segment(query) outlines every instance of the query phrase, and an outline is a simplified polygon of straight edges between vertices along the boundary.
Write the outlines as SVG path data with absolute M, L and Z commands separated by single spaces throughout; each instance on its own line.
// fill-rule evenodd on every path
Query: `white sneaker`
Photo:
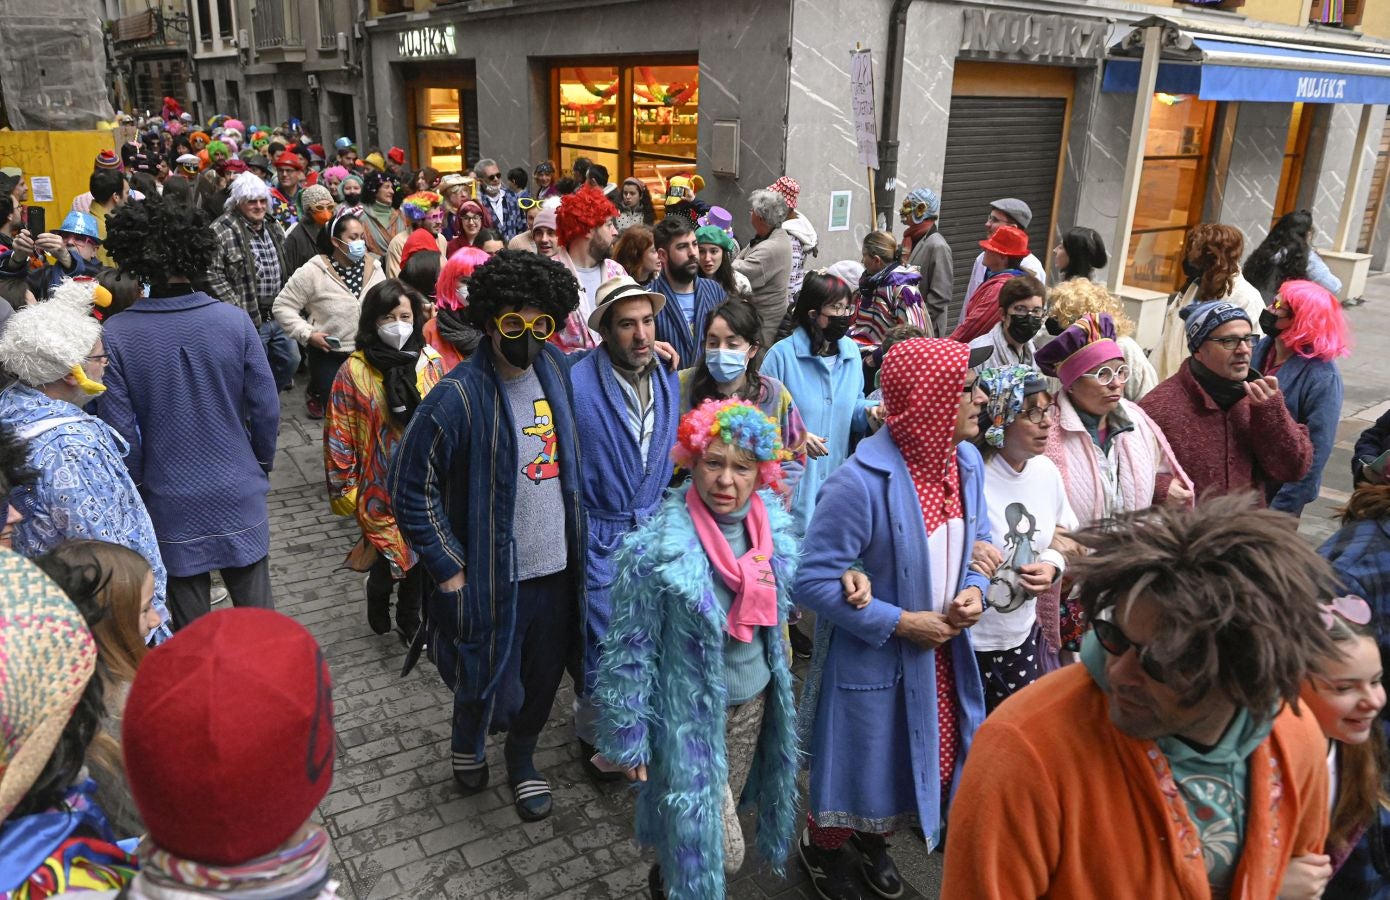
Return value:
M 223 602 L 229 598 L 229 590 L 224 586 L 215 586 L 211 592 L 211 605 L 217 605 Z

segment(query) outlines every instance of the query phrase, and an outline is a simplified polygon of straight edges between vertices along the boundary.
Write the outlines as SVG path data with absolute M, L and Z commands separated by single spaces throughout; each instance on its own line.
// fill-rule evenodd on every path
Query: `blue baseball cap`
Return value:
M 96 218 L 91 214 L 78 211 L 70 211 L 63 220 L 56 232 L 89 238 L 96 241 L 101 242 Z

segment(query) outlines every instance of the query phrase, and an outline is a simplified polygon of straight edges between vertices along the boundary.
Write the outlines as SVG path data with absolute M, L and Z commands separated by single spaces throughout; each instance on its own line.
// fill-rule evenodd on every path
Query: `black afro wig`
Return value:
M 166 202 L 155 195 L 140 202 L 125 204 L 108 215 L 106 248 L 123 273 L 128 273 L 153 286 L 164 286 L 170 277 L 180 276 L 195 279 L 205 275 L 214 257 L 216 246 L 206 213 L 200 209 L 175 202 Z
M 503 249 L 473 271 L 470 281 L 466 314 L 469 322 L 483 332 L 497 316 L 530 305 L 551 316 L 559 327 L 563 327 L 564 321 L 578 306 L 579 285 L 567 268 L 559 263 L 527 251 Z

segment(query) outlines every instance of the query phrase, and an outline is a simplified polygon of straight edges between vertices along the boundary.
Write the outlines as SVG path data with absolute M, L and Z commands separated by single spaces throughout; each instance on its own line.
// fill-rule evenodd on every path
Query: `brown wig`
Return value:
M 636 281 L 643 284 L 646 280 L 639 277 L 645 254 L 653 245 L 653 229 L 645 225 L 633 225 L 624 230 L 612 246 L 611 257 Z
M 1390 798 L 1385 789 L 1384 776 L 1389 768 L 1384 733 L 1378 721 L 1373 726 L 1368 740 L 1360 744 L 1338 744 L 1338 789 L 1331 815 L 1327 844 L 1331 848 L 1344 851 L 1364 826 L 1375 822 L 1380 806 L 1390 806 Z M 1378 629 L 1375 619 L 1364 625 L 1356 624 L 1333 612 L 1332 625 L 1327 631 L 1336 645 L 1347 645 L 1363 639 L 1377 643 Z M 1333 651 L 1340 656 L 1344 652 L 1339 648 Z
M 1344 525 L 1359 521 L 1390 519 L 1390 484 L 1374 484 L 1363 482 L 1356 487 L 1347 503 L 1339 512 Z
M 1148 652 L 1172 675 L 1168 683 L 1184 704 L 1194 705 L 1212 694 L 1224 696 L 1258 722 L 1269 721 L 1285 703 L 1295 705 L 1304 680 L 1317 661 L 1337 651 L 1320 618 L 1320 602 L 1336 594 L 1337 580 L 1329 564 L 1297 535 L 1297 520 L 1277 511 L 1257 508 L 1252 495 L 1234 495 L 1209 498 L 1193 509 L 1158 507 L 1122 515 L 1075 534 L 1076 540 L 1091 551 L 1070 568 L 1088 621 L 1129 597 L 1144 596 L 1155 600 L 1160 620 Z
M 78 608 L 90 628 L 98 646 L 99 671 L 109 690 L 119 684 L 129 685 L 134 679 L 138 666 L 148 651 L 139 631 L 144 580 L 151 572 L 150 564 L 139 553 L 118 544 L 93 540 L 72 540 L 63 543 L 37 559 L 36 564 L 58 584 Z
M 1240 230 L 1232 226 L 1221 224 L 1199 224 L 1189 232 L 1183 251 L 1183 259 L 1196 265 L 1202 271 L 1196 300 L 1207 301 L 1224 299 L 1232 293 L 1236 274 L 1240 271 L 1240 261 L 1243 255 L 1244 239 Z

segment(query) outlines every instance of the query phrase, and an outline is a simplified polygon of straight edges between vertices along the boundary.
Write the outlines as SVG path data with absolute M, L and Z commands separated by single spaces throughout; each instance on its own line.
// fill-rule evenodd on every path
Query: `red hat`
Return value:
M 402 252 L 400 262 L 401 269 L 404 269 L 407 260 L 415 253 L 421 251 L 433 251 L 438 253 L 438 238 L 427 228 L 416 228 L 405 243 Z
M 405 160 L 405 154 L 403 149 L 398 147 L 392 146 L 387 154 L 388 159 L 398 165 L 403 165 Z
M 104 149 L 98 153 L 95 165 L 97 169 L 119 170 L 121 167 L 121 160 L 112 150 Z
M 796 209 L 799 193 L 799 183 L 794 179 L 785 175 L 778 178 L 768 189 L 781 195 L 785 200 L 790 211 Z
M 287 150 L 282 152 L 276 157 L 275 162 L 276 168 L 291 168 L 302 171 L 307 167 L 302 156 L 292 151 Z
M 214 166 L 215 170 L 220 174 L 226 174 L 237 175 L 249 171 L 249 167 L 246 162 L 238 158 L 234 157 Z
M 310 144 L 309 149 L 312 154 L 321 158 L 325 155 L 323 146 L 320 144 Z
M 330 672 L 318 644 L 304 627 L 280 613 L 260 608 L 236 608 L 203 615 L 145 657 L 128 694 L 122 730 L 128 782 L 154 844 L 180 858 L 213 865 L 237 865 L 263 856 L 280 847 L 304 825 L 332 784 L 335 742 Z
M 1014 226 L 1002 226 L 995 231 L 992 237 L 979 241 L 979 246 L 984 249 L 993 251 L 1007 257 L 1023 257 L 1029 255 L 1028 236 L 1024 231 Z

